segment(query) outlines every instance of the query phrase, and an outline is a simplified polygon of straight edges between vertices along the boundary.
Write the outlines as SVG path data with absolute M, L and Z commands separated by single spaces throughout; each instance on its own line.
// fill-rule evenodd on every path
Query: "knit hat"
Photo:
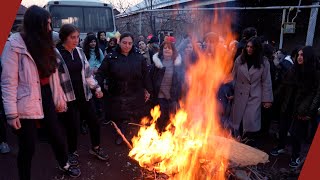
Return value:
M 172 36 L 170 36 L 166 39 L 169 41 L 173 43 L 177 42 L 176 41 L 176 39 Z

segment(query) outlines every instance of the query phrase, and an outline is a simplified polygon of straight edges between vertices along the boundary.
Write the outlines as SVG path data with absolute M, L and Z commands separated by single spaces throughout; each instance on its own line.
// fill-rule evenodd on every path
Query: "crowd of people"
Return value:
M 194 44 L 189 36 L 185 38 L 177 45 L 174 37 L 166 37 L 162 42 L 155 36 L 145 39 L 142 35 L 136 39 L 132 33 L 122 33 L 119 38 L 106 39 L 106 32 L 88 33 L 83 42 L 79 42 L 80 30 L 72 24 L 64 24 L 56 35 L 52 31 L 50 13 L 39 6 L 31 6 L 25 12 L 22 31 L 12 34 L 7 41 L 1 57 L 1 89 L 2 95 L 0 127 L 0 153 L 10 152 L 6 137 L 6 122 L 17 136 L 19 149 L 17 162 L 20 180 L 31 180 L 31 163 L 35 148 L 38 127 L 45 128 L 55 156 L 61 170 L 72 177 L 80 177 L 79 156 L 77 152 L 79 131 L 86 125 L 90 135 L 91 147 L 88 152 L 103 161 L 110 159 L 101 146 L 100 129 L 102 122 L 114 121 L 129 140 L 136 132 L 129 127 L 127 123 L 139 123 L 142 117 L 150 116 L 150 109 L 156 105 L 160 105 L 161 115 L 157 123 L 157 129 L 162 133 L 168 124 L 170 116 L 180 107 L 179 103 L 184 97 L 188 88 L 186 71 L 198 60 L 197 49 L 209 56 L 214 53 L 218 45 L 228 49 L 234 56 L 233 81 L 222 84 L 217 96 L 222 105 L 221 126 L 229 131 L 238 140 L 250 146 L 257 147 L 259 134 L 268 133 L 272 120 L 279 123 L 279 141 L 269 154 L 276 156 L 284 152 L 288 144 L 292 146 L 292 153 L 290 167 L 298 167 L 301 160 L 301 144 L 306 140 L 312 141 L 317 125 L 318 110 L 320 106 L 320 71 L 319 62 L 311 46 L 299 46 L 289 55 L 282 50 L 278 50 L 258 36 L 257 29 L 250 27 L 244 30 L 240 41 L 225 42 L 218 34 L 211 32 L 205 35 L 203 41 Z M 120 135 L 115 135 L 115 144 L 124 143 Z

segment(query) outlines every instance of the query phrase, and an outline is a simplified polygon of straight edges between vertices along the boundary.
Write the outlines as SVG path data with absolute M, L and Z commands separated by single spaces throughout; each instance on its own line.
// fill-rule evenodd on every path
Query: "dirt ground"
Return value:
M 102 180 L 109 179 L 120 180 L 143 179 L 141 169 L 136 162 L 130 159 L 127 155 L 129 151 L 125 145 L 115 146 L 113 128 L 111 125 L 103 125 L 101 129 L 102 135 L 101 139 L 104 150 L 109 154 L 110 158 L 109 162 L 104 162 L 97 159 L 88 153 L 90 146 L 89 135 L 80 135 L 79 144 L 80 166 L 82 173 L 80 177 L 75 179 L 84 180 Z M 32 170 L 32 180 L 52 180 L 73 179 L 66 176 L 58 169 L 57 164 L 54 158 L 50 145 L 40 140 L 36 147 L 36 151 L 33 159 Z M 269 179 L 297 179 L 300 170 L 290 170 L 288 166 L 290 158 L 290 153 L 289 153 L 275 157 L 270 156 L 267 164 L 258 166 L 258 169 L 264 174 L 268 175 Z M 10 153 L 3 155 L 0 154 L 0 180 L 17 180 L 18 178 L 16 164 L 17 150 L 17 143 L 16 136 L 9 131 L 8 132 L 9 140 L 8 140 L 12 151 Z M 258 148 L 268 153 L 274 145 L 275 138 L 272 136 L 266 136 L 261 138 Z

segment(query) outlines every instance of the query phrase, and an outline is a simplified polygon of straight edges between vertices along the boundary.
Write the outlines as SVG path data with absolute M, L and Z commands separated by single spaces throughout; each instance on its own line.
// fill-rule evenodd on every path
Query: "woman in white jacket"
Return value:
M 51 35 L 51 20 L 49 12 L 37 6 L 31 6 L 24 15 L 23 32 L 14 34 L 8 39 L 3 52 L 2 61 L 2 65 L 3 69 L 1 77 L 1 84 L 4 108 L 8 123 L 15 131 L 19 139 L 18 165 L 19 175 L 20 179 L 27 180 L 31 179 L 31 165 L 32 157 L 34 153 L 37 127 L 36 126 L 37 121 L 41 120 L 46 128 L 53 151 L 59 164 L 60 169 L 64 171 L 69 175 L 77 178 L 80 174 L 80 169 L 69 165 L 66 147 L 56 112 L 61 112 L 66 111 L 66 107 L 65 95 L 61 87 L 57 69 L 57 62 Z

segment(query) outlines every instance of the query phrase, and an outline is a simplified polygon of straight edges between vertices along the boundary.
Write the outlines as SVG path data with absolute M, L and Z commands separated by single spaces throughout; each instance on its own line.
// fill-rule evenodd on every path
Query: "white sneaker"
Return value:
M 5 154 L 10 152 L 10 148 L 7 143 L 3 142 L 0 144 L 0 153 Z

